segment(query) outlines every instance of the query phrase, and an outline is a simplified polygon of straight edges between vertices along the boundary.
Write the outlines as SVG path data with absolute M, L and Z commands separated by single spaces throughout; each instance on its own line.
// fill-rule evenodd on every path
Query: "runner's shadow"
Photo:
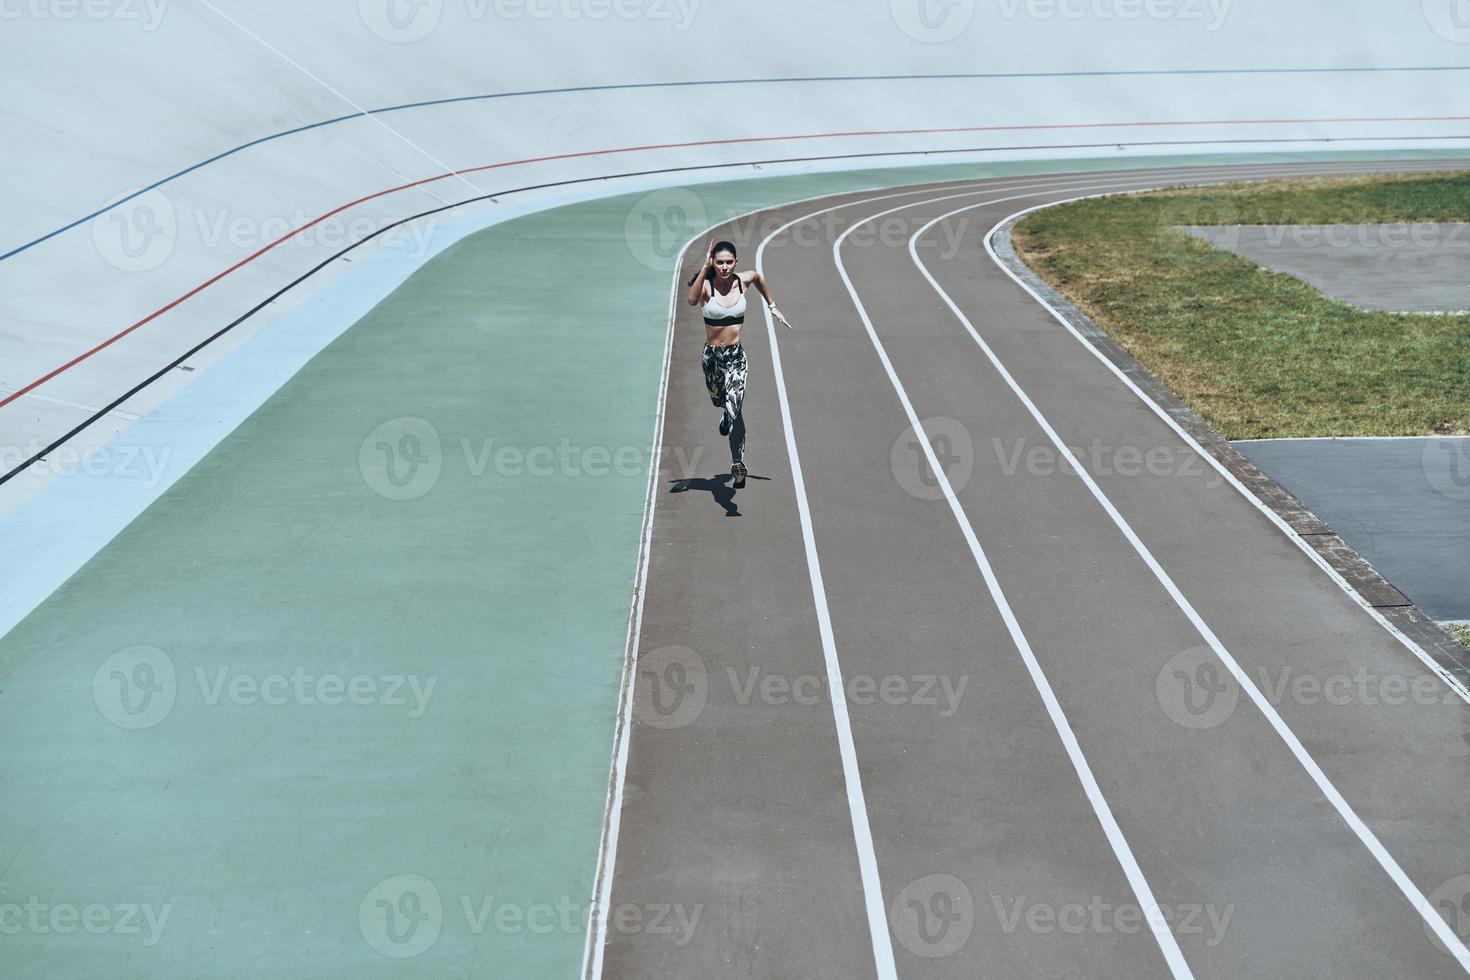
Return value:
M 710 493 L 714 499 L 725 511 L 725 517 L 742 517 L 734 501 L 735 495 L 738 491 L 731 485 L 731 475 L 725 472 L 710 478 L 690 478 L 671 481 L 670 493 L 683 493 L 693 491 L 701 491 Z M 768 480 L 771 478 L 752 475 L 748 475 L 747 480 Z

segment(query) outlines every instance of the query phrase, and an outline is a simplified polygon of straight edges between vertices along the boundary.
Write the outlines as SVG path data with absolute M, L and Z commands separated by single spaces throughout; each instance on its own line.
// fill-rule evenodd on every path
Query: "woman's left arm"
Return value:
M 786 328 L 791 329 L 792 325 L 777 308 L 768 285 L 761 273 L 757 272 L 751 272 L 752 277 L 750 284 L 757 288 L 766 302 L 773 317 Z

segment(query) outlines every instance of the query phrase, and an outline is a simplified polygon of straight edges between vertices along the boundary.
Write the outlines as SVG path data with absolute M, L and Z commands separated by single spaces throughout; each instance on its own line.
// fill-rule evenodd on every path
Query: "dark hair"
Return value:
M 738 258 L 738 252 L 734 244 L 728 241 L 720 241 L 715 243 L 710 254 L 714 254 L 723 251 L 729 251 L 734 257 Z M 712 267 L 706 272 L 705 276 L 706 280 L 714 280 L 716 273 Z M 688 286 L 693 286 L 695 282 L 699 279 L 699 274 L 697 271 L 688 282 Z

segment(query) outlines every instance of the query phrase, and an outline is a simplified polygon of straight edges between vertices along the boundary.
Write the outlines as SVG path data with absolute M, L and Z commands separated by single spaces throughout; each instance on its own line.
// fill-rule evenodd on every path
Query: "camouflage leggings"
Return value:
M 743 402 L 748 372 L 748 361 L 742 346 L 738 342 L 727 346 L 704 345 L 702 364 L 708 393 L 713 404 L 722 410 L 731 421 L 729 440 L 732 462 L 743 462 L 746 430 L 743 415 Z

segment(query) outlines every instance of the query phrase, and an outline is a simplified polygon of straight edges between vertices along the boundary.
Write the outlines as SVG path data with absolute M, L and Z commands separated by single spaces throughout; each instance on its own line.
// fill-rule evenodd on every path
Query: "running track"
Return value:
M 1465 973 L 1470 857 L 1464 808 L 1470 705 L 1420 651 L 1390 631 L 1115 369 L 1014 280 L 986 248 L 989 231 L 1019 210 L 1091 193 L 1286 173 L 1429 169 L 1412 164 L 1249 167 L 1015 178 L 846 195 L 778 208 L 713 230 L 740 245 L 742 267 L 762 266 L 795 330 L 781 333 L 753 307 L 747 328 L 751 481 L 733 492 L 698 364 L 703 335 L 695 310 L 675 305 L 661 439 L 630 648 L 636 655 L 612 787 L 599 920 L 589 942 L 587 974 L 611 977 L 1449 977 Z M 660 926 L 619 916 L 626 909 L 669 909 Z M 698 255 L 686 253 L 676 295 Z M 1106 447 L 1071 458 L 1067 447 Z

